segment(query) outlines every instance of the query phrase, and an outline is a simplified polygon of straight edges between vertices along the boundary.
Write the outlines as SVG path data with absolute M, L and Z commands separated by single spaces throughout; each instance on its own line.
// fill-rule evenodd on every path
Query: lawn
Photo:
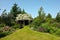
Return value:
M 22 29 L 20 29 L 15 32 L 14 33 L 9 35 L 5 37 L 0 39 L 1 40 L 60 40 L 58 37 L 56 37 L 53 35 L 46 33 L 39 32 L 31 30 L 29 27 L 25 27 Z

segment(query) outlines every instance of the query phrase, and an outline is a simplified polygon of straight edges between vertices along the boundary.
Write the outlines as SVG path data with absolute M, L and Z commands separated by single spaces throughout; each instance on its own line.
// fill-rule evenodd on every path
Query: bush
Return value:
M 14 28 L 7 26 L 5 26 L 1 28 L 0 31 L 0 38 L 3 37 L 4 37 L 14 32 L 16 30 Z
M 12 27 L 15 29 L 20 28 L 20 25 L 18 24 L 14 24 Z
M 38 31 L 42 32 L 40 31 L 50 33 L 52 34 L 54 33 L 59 29 L 53 26 L 55 26 L 53 23 L 52 25 L 48 23 L 43 23 L 38 27 Z
M 39 29 L 38 27 L 38 31 L 42 32 L 46 32 L 46 29 L 42 27 L 40 27 Z
M 6 32 L 0 32 L 0 38 L 4 37 L 9 34 L 10 34 L 9 31 L 4 31 Z
M 0 24 L 0 28 L 5 26 L 5 24 Z
M 55 35 L 59 36 L 60 38 L 60 29 L 58 29 L 55 33 Z
M 44 29 L 43 32 L 49 32 L 50 30 L 50 28 L 48 27 L 50 27 L 48 23 L 43 23 L 39 26 L 42 27 Z
M 56 27 L 59 28 L 60 28 L 60 23 L 56 23 Z

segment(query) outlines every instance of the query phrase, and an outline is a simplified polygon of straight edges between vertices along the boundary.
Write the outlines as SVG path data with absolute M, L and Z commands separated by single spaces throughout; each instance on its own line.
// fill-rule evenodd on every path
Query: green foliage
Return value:
M 51 20 L 52 17 L 50 13 L 48 13 L 47 18 L 50 18 Z
M 49 32 L 49 24 L 48 23 L 45 23 L 41 24 L 41 27 L 45 29 L 42 31 L 47 32 Z
M 56 18 L 57 22 L 60 22 L 60 12 L 58 12 Z
M 46 33 L 39 32 L 31 30 L 28 26 L 26 28 L 26 26 L 22 29 L 20 29 L 15 32 L 12 34 L 1 39 L 0 40 L 60 40 L 60 38 L 54 36 L 50 34 Z
M 38 13 L 40 17 L 43 12 L 43 7 L 40 7 L 40 11 L 39 9 Z
M 46 17 L 46 19 L 45 19 L 47 23 L 51 23 L 55 20 L 53 20 L 51 14 L 49 13 Z
M 0 23 L 3 24 L 11 26 L 11 20 L 6 11 L 5 9 L 2 13 L 1 18 L 1 22 Z
M 57 22 L 56 27 L 60 29 L 60 23 L 58 23 Z
M 46 23 L 45 22 L 46 17 L 44 11 L 43 12 L 43 7 L 41 7 L 39 11 L 38 10 L 39 16 L 35 18 L 31 24 L 32 26 L 30 27 L 34 27 L 35 31 L 38 27 L 39 29 L 39 27 L 42 23 Z
M 16 2 L 12 7 L 11 11 L 11 15 L 12 13 L 15 18 L 16 16 L 18 12 L 17 13 L 18 8 Z
M 6 25 L 4 24 L 0 24 L 0 28 L 4 27 Z
M 39 18 L 43 20 L 44 18 L 45 20 L 45 14 L 43 10 L 43 6 L 42 8 L 41 6 L 39 12 L 38 10 Z
M 1 18 L 2 23 L 6 23 L 7 21 L 7 14 L 5 9 L 2 13 Z
M 23 9 L 24 10 L 20 13 L 22 14 L 26 14 L 25 10 Z
M 20 25 L 15 23 L 12 27 L 15 29 L 20 28 Z
M 15 21 L 16 18 L 18 14 L 25 14 L 26 13 L 24 9 L 22 11 L 20 7 L 17 7 L 19 6 L 15 3 L 12 7 L 11 12 L 10 10 L 10 15 L 13 21 Z
M 11 12 L 10 10 L 10 15 L 13 20 L 15 20 L 16 15 L 17 17 L 18 12 L 18 8 L 16 2 L 12 7 Z
M 33 26 L 33 30 L 37 31 L 44 32 L 56 35 L 58 36 L 59 35 L 60 37 L 60 30 L 57 29 L 60 29 L 60 12 L 57 14 L 56 19 L 54 17 L 53 19 L 50 13 L 46 16 L 44 12 L 42 7 L 41 7 L 38 13 L 40 13 L 38 14 L 40 15 L 35 18 L 34 19 L 32 23 L 30 25 L 31 29 Z
M 0 29 L 0 38 L 4 37 L 14 32 L 15 30 L 15 29 L 11 27 L 6 26 L 1 28 Z
M 2 13 L 0 18 L 0 22 L 2 25 L 2 23 L 8 26 L 13 26 L 15 24 L 13 23 L 17 23 L 15 21 L 17 14 L 25 14 L 26 13 L 24 9 L 22 12 L 21 7 L 20 9 L 16 3 L 12 6 L 12 7 L 9 13 L 7 15 L 6 8 Z
M 59 29 L 57 25 L 56 27 L 56 23 L 51 23 L 53 24 L 47 23 L 42 23 L 41 25 L 36 28 L 34 26 L 35 29 L 34 30 L 42 32 L 44 32 L 56 35 L 58 36 L 59 35 L 60 36 L 59 32 L 58 28 Z
M 5 11 L 4 9 L 0 17 L 0 37 L 6 36 L 7 35 L 11 33 L 13 33 L 11 32 L 15 29 L 16 30 L 17 28 L 18 30 L 21 25 L 17 24 L 15 18 L 16 20 L 16 16 L 17 18 L 18 21 L 21 17 L 22 20 L 22 17 L 23 13 L 24 14 L 23 18 L 24 17 L 23 19 L 27 19 L 31 18 L 32 20 L 32 17 L 28 15 L 25 15 L 26 14 L 27 14 L 24 9 L 22 11 L 20 7 L 17 7 L 19 6 L 15 3 L 12 7 L 9 13 L 6 12 L 6 8 Z M 38 12 L 38 16 L 34 18 L 32 24 L 31 22 L 30 27 L 33 27 L 33 30 L 37 31 L 44 32 L 52 34 L 59 36 L 60 36 L 60 12 L 58 12 L 56 18 L 52 18 L 51 14 L 49 12 L 47 16 L 46 15 L 43 9 L 43 7 L 41 7 Z M 9 28 L 3 27 L 5 26 L 11 26 Z M 17 15 L 19 15 L 18 18 Z M 18 14 L 22 14 L 22 15 L 21 15 Z M 27 16 L 28 16 L 28 17 L 27 18 Z M 11 27 L 13 28 L 10 28 Z M 2 28 L 2 29 L 1 30 L 1 28 Z M 5 31 L 6 30 L 8 31 Z
M 0 32 L 0 38 L 5 37 L 5 36 L 10 34 L 10 32 L 8 31 L 4 31 L 6 32 Z
M 54 34 L 60 37 L 60 29 L 58 29 Z

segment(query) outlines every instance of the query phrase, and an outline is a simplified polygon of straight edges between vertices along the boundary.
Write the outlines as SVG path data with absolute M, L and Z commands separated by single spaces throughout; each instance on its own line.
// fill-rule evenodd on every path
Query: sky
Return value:
M 58 11 L 59 13 L 60 9 L 60 0 L 0 0 L 0 10 L 1 8 L 0 12 L 0 16 L 2 12 L 5 8 L 7 11 L 8 12 L 10 12 L 11 8 L 12 7 L 14 3 L 18 4 L 18 6 L 22 9 L 24 9 L 27 13 L 32 15 L 33 18 L 37 16 L 38 16 L 38 11 L 41 6 L 44 8 L 44 13 L 45 11 L 46 15 L 49 13 L 51 13 L 52 17 L 56 17 Z

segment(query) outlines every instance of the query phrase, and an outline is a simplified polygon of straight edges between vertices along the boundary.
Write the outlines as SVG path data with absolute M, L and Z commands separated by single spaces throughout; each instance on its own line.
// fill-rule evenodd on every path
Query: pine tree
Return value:
M 45 20 L 45 14 L 43 10 L 43 7 L 40 7 L 40 10 L 38 11 L 39 15 L 39 18 L 43 20 L 44 18 Z
M 17 8 L 19 8 L 17 4 L 15 3 L 12 7 L 11 12 L 10 10 L 10 14 L 13 20 L 15 20 L 15 19 L 17 15 L 18 14 L 19 14 L 20 9 Z
M 41 16 L 43 11 L 43 7 L 40 7 L 40 10 L 38 11 L 39 15 L 39 18 Z
M 56 18 L 57 22 L 60 22 L 60 12 L 58 12 Z
M 6 9 L 2 12 L 1 19 L 2 23 L 6 23 L 8 21 L 7 18 L 7 14 Z
M 21 14 L 26 14 L 25 10 L 23 9 L 21 12 Z
M 48 13 L 47 18 L 50 18 L 51 20 L 52 17 L 50 13 Z

